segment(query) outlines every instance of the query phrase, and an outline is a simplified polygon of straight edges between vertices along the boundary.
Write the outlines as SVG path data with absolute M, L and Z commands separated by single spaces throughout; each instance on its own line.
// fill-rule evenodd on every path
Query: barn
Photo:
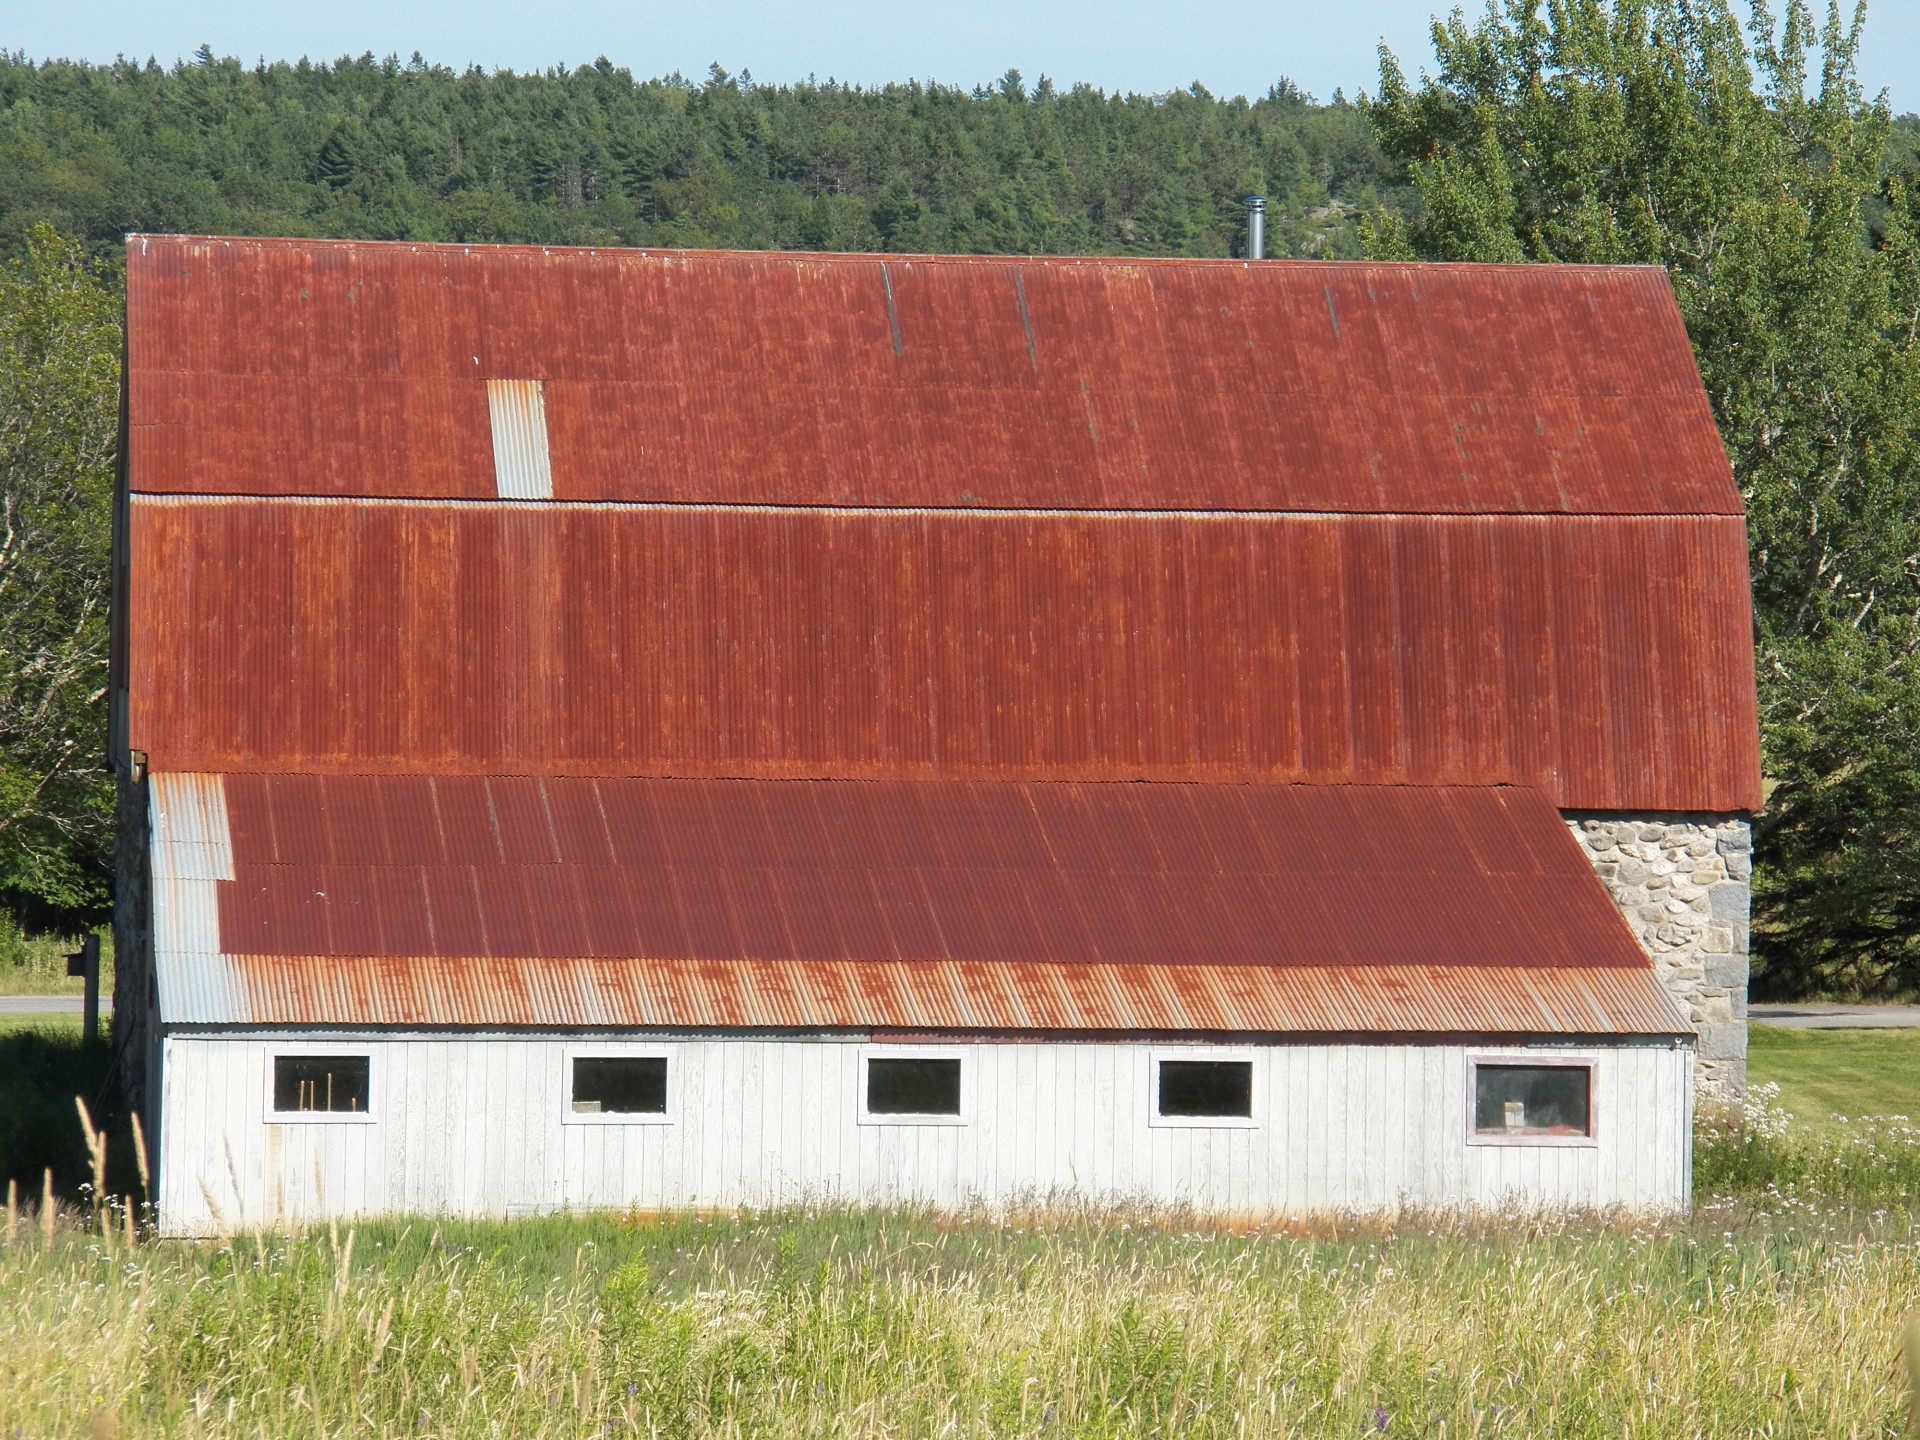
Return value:
M 619 251 L 135 236 L 129 242 L 124 478 L 117 511 L 112 743 L 120 787 L 116 1018 L 129 1089 L 156 1137 L 161 1219 L 174 1232 L 353 1214 L 914 1201 L 951 1206 L 1048 1196 L 1177 1203 L 1236 1215 L 1418 1204 L 1686 1205 L 1695 1094 L 1743 1083 L 1749 839 L 1760 787 L 1744 515 L 1667 279 L 1660 269 Z

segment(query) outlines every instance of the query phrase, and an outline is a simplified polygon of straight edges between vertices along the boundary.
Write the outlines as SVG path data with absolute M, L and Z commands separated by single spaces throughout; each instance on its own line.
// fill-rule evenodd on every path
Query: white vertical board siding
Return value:
M 1467 1143 L 1470 1048 L 1414 1045 L 1284 1045 L 1220 1050 L 1256 1064 L 1256 1123 L 1217 1128 L 1151 1124 L 1153 1056 L 1171 1047 L 1144 1043 L 1002 1043 L 962 1045 L 965 1124 L 860 1124 L 862 1044 L 830 1039 L 635 1039 L 633 1049 L 668 1054 L 676 1115 L 669 1124 L 567 1123 L 566 1055 L 580 1041 L 561 1037 L 393 1037 L 368 1042 L 171 1036 L 165 1041 L 161 1194 L 164 1227 L 182 1234 L 333 1215 L 412 1212 L 498 1215 L 571 1208 L 771 1205 L 817 1199 L 962 1205 L 1051 1195 L 1183 1203 L 1234 1214 L 1511 1203 L 1675 1209 L 1689 1203 L 1691 1051 L 1631 1045 L 1546 1053 L 1592 1060 L 1597 1141 L 1593 1145 L 1471 1145 Z M 265 1096 L 272 1054 L 296 1048 L 371 1057 L 371 1121 L 268 1123 Z M 625 1041 L 594 1040 L 594 1054 L 617 1054 Z M 1199 1059 L 1212 1047 L 1179 1047 Z

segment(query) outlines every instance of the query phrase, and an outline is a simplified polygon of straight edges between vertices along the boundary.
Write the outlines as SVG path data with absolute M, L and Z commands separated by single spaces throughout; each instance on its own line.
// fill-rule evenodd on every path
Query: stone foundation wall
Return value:
M 1696 1072 L 1701 1089 L 1736 1095 L 1745 1089 L 1752 834 L 1747 820 L 1722 815 L 1660 814 L 1642 816 L 1568 813 L 1567 822 L 1662 979 L 1698 1032 Z

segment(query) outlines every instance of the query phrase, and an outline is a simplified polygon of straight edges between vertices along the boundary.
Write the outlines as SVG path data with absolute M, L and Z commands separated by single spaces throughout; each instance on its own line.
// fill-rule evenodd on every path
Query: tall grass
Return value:
M 118 1244 L 70 1230 L 47 1248 L 28 1230 L 0 1255 L 0 1410 L 8 1435 L 855 1436 L 1885 1436 L 1903 1417 L 1896 1336 L 1920 1289 L 1920 1251 L 1907 1221 L 1794 1208 L 1765 1216 L 1729 1205 L 1682 1226 L 1513 1214 L 1452 1221 L 1371 1220 L 1340 1236 L 1208 1231 L 1168 1214 L 1051 1211 L 947 1220 L 906 1211 L 361 1227 L 344 1233 L 240 1236 L 226 1244 Z
M 1907 1116 L 1831 1117 L 1819 1125 L 1799 1124 L 1779 1104 L 1778 1084 L 1753 1085 L 1742 1102 L 1701 1105 L 1695 1132 L 1694 1179 L 1696 1193 L 1733 1195 L 1761 1199 L 1772 1196 L 1845 1201 L 1859 1205 L 1913 1205 L 1920 1201 L 1920 1129 Z
M 25 934 L 12 917 L 0 909 L 0 994 L 82 994 L 84 981 L 66 974 L 66 955 L 80 947 L 80 938 Z M 110 997 L 113 989 L 111 935 L 102 932 L 102 993 Z
M 1887 1436 L 1906 1432 L 1898 1337 L 1920 1298 L 1920 1234 L 1913 1217 L 1920 1131 L 1896 1118 L 1811 1128 L 1789 1121 L 1763 1086 L 1742 1107 L 1703 1111 L 1695 1155 L 1701 1203 L 1691 1218 L 1523 1212 L 1342 1217 L 1231 1227 L 1175 1212 L 1054 1207 L 953 1217 L 909 1210 L 556 1217 L 501 1223 L 416 1219 L 195 1243 L 126 1239 L 123 1215 L 70 1212 L 48 1238 L 25 1212 L 0 1244 L 0 1436 L 1340 1436 L 1530 1437 Z
M 81 1045 L 78 1024 L 68 1020 L 58 1028 L 0 1028 L 0 1187 L 12 1179 L 23 1189 L 37 1194 L 45 1171 L 50 1169 L 62 1197 L 79 1197 L 82 1182 L 90 1183 L 91 1164 L 74 1104 L 76 1095 L 99 1113 L 107 1091 L 112 1052 L 107 1044 Z M 112 1118 L 108 1182 L 115 1193 L 132 1193 L 138 1185 L 130 1127 L 124 1117 Z

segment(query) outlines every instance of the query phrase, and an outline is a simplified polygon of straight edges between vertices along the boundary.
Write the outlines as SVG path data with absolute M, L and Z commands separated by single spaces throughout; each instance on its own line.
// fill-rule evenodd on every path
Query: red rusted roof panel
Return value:
M 130 481 L 136 492 L 483 498 L 495 495 L 485 382 L 544 379 L 554 496 L 579 500 L 831 505 L 1283 510 L 1364 513 L 1740 514 L 1739 502 L 1667 277 L 1656 267 L 1475 266 L 618 251 L 136 236 L 128 247 Z
M 1529 789 L 973 782 L 794 782 L 496 777 L 294 776 L 219 776 L 233 878 L 215 881 L 218 953 L 159 955 L 173 1023 L 887 1027 L 936 1029 L 1684 1033 L 1686 1028 L 1552 805 Z M 449 794 L 471 801 L 463 824 L 484 832 L 450 860 Z M 582 824 L 573 853 L 553 845 L 561 812 L 602 816 L 599 840 Z M 289 862 L 273 836 L 326 836 Z M 644 851 L 623 851 L 613 834 L 649 836 Z
M 229 1012 L 197 994 L 173 1023 L 315 1026 L 522 1026 L 696 1029 L 737 1027 L 1022 1032 L 1187 1032 L 1442 1035 L 1686 1035 L 1690 1028 L 1650 969 L 1509 969 L 1469 966 L 1302 967 L 984 964 L 869 962 L 742 962 L 388 959 L 299 956 L 229 956 L 245 1009 Z
M 379 936 L 419 935 L 418 912 L 430 911 L 431 937 L 398 953 L 424 957 L 1099 964 L 1418 965 L 1645 967 L 1646 963 L 1550 802 L 1531 789 L 885 781 L 864 783 L 523 777 L 328 776 L 238 774 L 224 777 L 234 879 L 220 883 L 221 950 L 232 955 L 395 954 Z M 571 860 L 556 852 L 549 815 L 566 792 L 589 799 L 613 831 L 654 830 L 647 854 L 623 859 L 596 845 Z M 264 839 L 266 814 L 276 829 L 331 837 L 293 862 Z M 1552 895 L 1553 925 L 1517 923 Z M 472 842 L 441 845 L 424 821 L 436 815 L 447 836 Z M 470 801 L 457 822 L 449 796 Z
M 800 778 L 978 778 L 1534 785 L 1563 808 L 1727 811 L 1758 808 L 1759 772 L 1744 528 L 1741 518 L 1196 515 L 285 501 L 136 497 L 131 508 L 130 741 L 158 771 L 431 772 L 446 776 L 434 819 L 447 864 L 492 863 L 481 799 L 451 777 L 492 773 Z M 606 845 L 624 863 L 703 818 L 597 817 L 570 800 L 538 842 L 563 854 Z M 925 841 L 911 815 L 887 818 L 903 846 Z M 323 844 L 278 828 L 281 846 Z M 329 826 L 375 824 L 330 811 Z

